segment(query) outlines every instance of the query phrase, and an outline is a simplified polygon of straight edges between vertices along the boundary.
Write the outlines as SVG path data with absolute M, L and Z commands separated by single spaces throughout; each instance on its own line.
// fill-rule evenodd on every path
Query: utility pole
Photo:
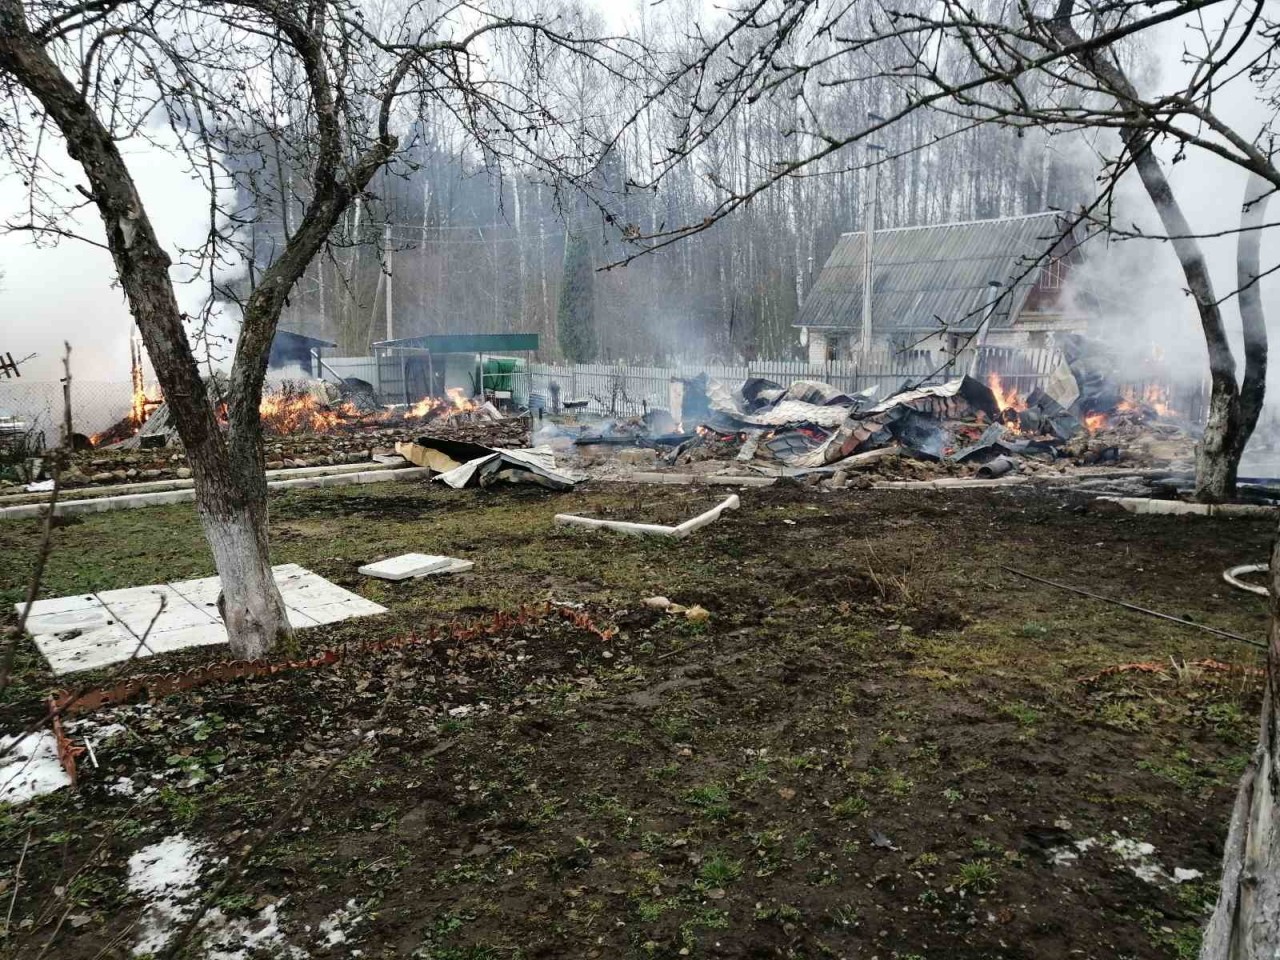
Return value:
M 884 150 L 882 145 L 868 142 L 867 146 L 871 157 L 868 161 L 868 173 L 870 178 L 869 193 L 864 230 L 864 256 L 862 314 L 860 353 L 864 359 L 870 356 L 872 345 L 872 304 L 874 239 L 877 211 L 878 173 L 879 160 L 871 159 Z M 869 113 L 868 117 L 873 122 L 883 122 L 885 118 L 875 113 Z
M 385 339 L 389 341 L 394 339 L 393 324 L 392 268 L 391 237 L 391 226 L 389 222 L 384 225 L 383 243 L 384 245 L 385 301 L 385 316 L 386 334 Z

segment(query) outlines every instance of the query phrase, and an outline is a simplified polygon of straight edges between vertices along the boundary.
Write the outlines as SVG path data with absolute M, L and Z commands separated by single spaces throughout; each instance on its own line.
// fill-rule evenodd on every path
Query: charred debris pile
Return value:
M 528 445 L 531 424 L 527 415 L 502 411 L 485 398 L 471 398 L 454 389 L 443 397 L 427 397 L 413 404 L 384 405 L 370 393 L 342 389 L 323 381 L 285 381 L 272 385 L 264 394 L 259 409 L 265 437 L 265 466 L 269 470 L 369 462 L 378 454 L 392 454 L 400 441 L 424 436 L 493 448 L 518 448 Z M 68 487 L 107 485 L 139 481 L 182 479 L 190 476 L 180 438 L 159 390 L 137 391 L 131 411 L 111 428 L 81 442 L 61 482 Z
M 628 446 L 650 449 L 652 454 L 624 459 L 681 468 L 707 461 L 735 462 L 747 471 L 846 476 L 872 474 L 902 477 L 976 476 L 986 478 L 1062 470 L 1066 465 L 1189 468 L 1194 455 L 1195 429 L 1171 409 L 1161 389 L 1120 385 L 1103 357 L 1079 344 L 1074 352 L 1049 379 L 1023 396 L 992 373 L 981 378 L 965 375 L 923 385 L 906 384 L 880 400 L 874 388 L 851 396 L 823 382 L 802 379 L 787 386 L 754 377 L 734 387 L 703 375 L 682 382 L 684 423 L 675 422 L 662 411 L 584 431 L 573 438 L 579 449 L 614 454 Z

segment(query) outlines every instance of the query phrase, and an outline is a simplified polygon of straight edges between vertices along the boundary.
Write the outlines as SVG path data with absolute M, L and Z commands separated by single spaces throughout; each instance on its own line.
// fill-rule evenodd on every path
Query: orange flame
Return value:
M 1106 414 L 1101 412 L 1097 412 L 1086 415 L 1084 419 L 1084 427 L 1088 433 L 1093 434 L 1105 429 L 1110 425 Z
M 1021 411 L 1027 409 L 1026 402 L 1017 393 L 1014 387 L 1005 388 L 998 373 L 992 373 L 988 375 L 987 384 L 993 393 L 998 407 L 1001 412 L 1006 410 Z
M 284 390 L 263 395 L 259 408 L 259 417 L 266 433 L 282 436 L 303 432 L 324 432 L 338 425 L 343 418 L 340 412 L 327 409 L 311 394 Z
M 148 395 L 144 380 L 141 346 L 136 339 L 131 341 L 131 376 L 132 392 L 130 418 L 135 429 L 140 428 L 152 413 L 154 408 L 160 405 L 164 399 L 158 385 L 153 396 Z
M 1140 394 L 1134 387 L 1126 387 L 1123 392 L 1123 398 L 1117 406 L 1118 411 L 1127 413 L 1138 412 L 1145 408 L 1151 410 L 1158 416 L 1168 416 L 1175 413 L 1169 401 L 1169 392 L 1167 388 L 1154 384 L 1148 384 Z
M 432 397 L 428 396 L 421 399 L 405 414 L 406 418 L 414 419 L 421 418 L 434 418 L 462 412 L 468 412 L 478 409 L 480 404 L 466 396 L 462 388 L 455 387 L 447 389 L 445 398 Z

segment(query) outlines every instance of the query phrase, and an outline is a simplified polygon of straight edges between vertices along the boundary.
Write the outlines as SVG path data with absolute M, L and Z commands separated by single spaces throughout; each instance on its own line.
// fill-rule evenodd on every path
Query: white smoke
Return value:
M 1098 297 L 1104 318 L 1100 334 L 1111 342 L 1126 363 L 1140 362 L 1159 352 L 1168 373 L 1185 383 L 1199 383 L 1207 378 L 1207 354 L 1198 314 L 1170 242 L 1151 239 L 1097 239 L 1088 245 L 1089 263 L 1081 276 L 1081 286 Z M 1201 234 L 1223 233 L 1238 228 L 1248 175 L 1239 167 L 1195 146 L 1180 154 L 1170 142 L 1157 147 L 1175 195 L 1194 231 Z M 1238 235 L 1228 232 L 1219 237 L 1206 237 L 1200 241 L 1218 298 L 1226 298 L 1220 309 L 1241 369 L 1240 322 L 1237 298 L 1236 253 Z M 1182 61 L 1184 47 L 1194 49 L 1198 34 L 1183 23 L 1167 24 L 1149 38 L 1160 69 L 1149 79 L 1147 93 L 1175 91 L 1189 79 L 1191 67 Z M 1214 111 L 1247 139 L 1253 139 L 1264 127 L 1269 114 L 1248 79 L 1239 77 L 1215 93 Z M 1166 234 L 1135 172 L 1131 170 L 1119 184 L 1116 227 L 1126 229 L 1137 228 L 1156 237 Z M 1280 330 L 1280 283 L 1273 277 L 1264 277 L 1259 283 L 1272 337 Z M 1271 230 L 1263 232 L 1262 270 L 1280 262 L 1280 235 Z M 1248 44 L 1238 57 L 1242 60 L 1256 55 L 1256 44 Z M 1271 376 L 1271 390 L 1280 389 L 1280 370 Z M 1272 219 L 1280 210 L 1280 203 L 1272 201 Z
M 129 380 L 129 339 L 134 326 L 110 256 L 104 248 L 74 239 L 37 243 L 29 232 L 0 233 L 0 350 L 12 353 L 16 360 L 31 354 L 37 355 L 21 367 L 23 377 L 33 380 L 59 379 L 64 340 L 72 345 L 72 373 L 79 380 L 117 382 Z M 139 143 L 124 154 L 156 233 L 176 265 L 171 269 L 180 308 L 192 316 L 202 311 L 208 294 L 208 278 L 193 280 L 190 269 L 180 265 L 180 249 L 197 247 L 208 233 L 209 194 L 195 177 L 169 128 L 156 126 L 148 134 L 165 146 Z M 19 173 L 10 166 L 0 165 L 0 222 L 25 222 L 27 198 Z M 82 170 L 69 158 L 61 141 L 46 133 L 46 161 L 65 186 L 88 185 Z M 101 245 L 106 241 L 96 209 L 89 204 L 59 225 Z M 233 336 L 239 324 L 233 308 L 217 310 L 212 322 L 219 334 Z

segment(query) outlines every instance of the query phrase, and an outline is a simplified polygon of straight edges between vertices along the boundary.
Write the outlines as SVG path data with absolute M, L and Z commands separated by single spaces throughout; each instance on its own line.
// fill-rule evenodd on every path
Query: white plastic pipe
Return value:
M 676 526 L 669 526 L 621 521 L 613 521 L 568 514 L 558 514 L 553 518 L 556 524 L 580 526 L 590 529 L 607 529 L 638 536 L 660 536 L 681 539 L 686 537 L 698 529 L 717 520 L 725 510 L 736 509 L 740 506 L 740 498 L 734 493 L 716 506 L 699 515 Z

